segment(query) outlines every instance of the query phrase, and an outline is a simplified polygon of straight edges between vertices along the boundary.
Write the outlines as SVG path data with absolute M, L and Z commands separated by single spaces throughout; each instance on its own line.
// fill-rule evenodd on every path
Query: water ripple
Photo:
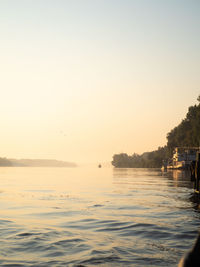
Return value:
M 126 169 L 116 170 L 103 174 L 103 168 L 101 172 L 101 178 L 98 169 L 91 173 L 92 177 L 87 182 L 87 175 L 82 179 L 83 172 L 75 173 L 72 179 L 67 170 L 51 170 L 50 175 L 45 168 L 46 183 L 43 182 L 44 177 L 33 177 L 31 187 L 27 179 L 21 180 L 16 175 L 16 180 L 11 176 L 15 184 L 9 189 L 1 183 L 4 198 L 0 198 L 1 211 L 0 228 L 0 266 L 20 267 L 24 266 L 41 267 L 51 266 L 56 267 L 64 266 L 75 267 L 98 266 L 159 266 L 176 266 L 180 258 L 193 243 L 199 226 L 200 215 L 198 206 L 193 200 L 190 182 L 182 178 L 178 180 L 167 174 L 163 175 L 158 171 Z M 52 186 L 48 185 L 56 178 L 56 182 Z M 20 189 L 15 185 L 21 182 Z M 70 187 L 73 181 L 76 187 Z M 79 184 L 81 189 L 77 191 Z M 25 174 L 30 171 L 26 169 Z M 62 172 L 63 177 L 59 178 Z

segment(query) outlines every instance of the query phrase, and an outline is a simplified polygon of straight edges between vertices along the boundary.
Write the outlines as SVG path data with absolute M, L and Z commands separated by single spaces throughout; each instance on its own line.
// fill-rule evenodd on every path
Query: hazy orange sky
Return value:
M 1 124 L 0 139 L 1 157 L 16 158 L 45 158 L 58 159 L 77 162 L 98 162 L 111 161 L 114 153 L 124 152 L 131 154 L 154 150 L 166 144 L 166 134 L 185 117 L 188 107 L 197 103 L 196 99 L 200 93 L 200 16 L 200 0 L 171 0 L 165 1 L 153 0 L 18 0 L 0 0 L 0 67 L 1 71 L 0 88 L 1 92 L 0 105 L 0 114 Z

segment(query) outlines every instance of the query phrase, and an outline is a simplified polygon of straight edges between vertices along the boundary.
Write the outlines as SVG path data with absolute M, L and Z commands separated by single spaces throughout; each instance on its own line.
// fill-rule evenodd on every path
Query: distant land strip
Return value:
M 14 159 L 0 158 L 0 167 L 38 167 L 77 167 L 76 163 L 70 162 L 62 161 L 51 159 Z

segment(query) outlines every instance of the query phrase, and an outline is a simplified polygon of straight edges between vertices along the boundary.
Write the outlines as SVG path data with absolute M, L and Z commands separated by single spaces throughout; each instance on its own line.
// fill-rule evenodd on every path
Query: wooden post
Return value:
M 200 173 L 200 152 L 197 152 L 196 156 L 196 160 L 195 173 L 195 192 L 199 194 L 199 189 Z

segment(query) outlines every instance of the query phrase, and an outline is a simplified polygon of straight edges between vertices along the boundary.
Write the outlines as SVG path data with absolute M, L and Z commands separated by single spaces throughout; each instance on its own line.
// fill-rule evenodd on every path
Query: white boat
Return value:
M 167 169 L 186 169 L 190 167 L 191 162 L 196 160 L 196 154 L 199 150 L 199 147 L 176 147 L 174 150 L 173 156 L 171 160 L 171 163 L 167 165 Z

